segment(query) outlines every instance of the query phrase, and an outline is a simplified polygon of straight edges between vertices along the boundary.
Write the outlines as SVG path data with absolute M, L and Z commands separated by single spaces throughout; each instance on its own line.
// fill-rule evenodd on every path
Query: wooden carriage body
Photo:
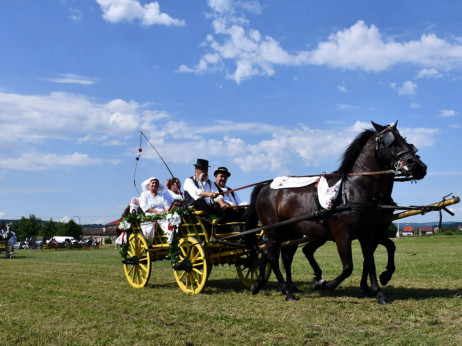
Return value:
M 239 222 L 220 224 L 214 222 L 210 223 L 200 217 L 201 213 L 192 211 L 181 216 L 182 221 L 177 230 L 177 246 L 174 242 L 170 245 L 165 231 L 158 225 L 152 242 L 147 241 L 141 230 L 140 223 L 136 221 L 131 223 L 131 232 L 127 244 L 128 250 L 123 262 L 126 277 L 132 287 L 138 288 L 143 287 L 148 283 L 154 261 L 168 260 L 172 262 L 172 269 L 178 286 L 186 293 L 198 294 L 202 291 L 209 277 L 213 267 L 222 264 L 235 265 L 239 280 L 249 289 L 258 276 L 259 270 L 255 256 L 251 256 L 251 250 L 245 243 L 244 239 L 238 237 L 231 242 L 219 240 L 232 235 L 236 235 L 244 231 L 245 223 Z M 176 262 L 172 261 L 172 254 L 176 247 L 178 257 Z M 257 234 L 257 240 L 261 239 L 263 233 Z M 268 265 L 267 276 L 270 276 L 270 269 Z

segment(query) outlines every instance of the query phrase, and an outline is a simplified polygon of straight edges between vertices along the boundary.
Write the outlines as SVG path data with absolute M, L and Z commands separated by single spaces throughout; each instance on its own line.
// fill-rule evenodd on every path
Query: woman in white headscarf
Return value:
M 159 184 L 159 179 L 152 177 L 140 183 L 143 191 L 140 196 L 140 206 L 146 215 L 153 215 L 168 212 L 170 204 L 168 200 L 165 197 L 163 191 L 164 187 Z

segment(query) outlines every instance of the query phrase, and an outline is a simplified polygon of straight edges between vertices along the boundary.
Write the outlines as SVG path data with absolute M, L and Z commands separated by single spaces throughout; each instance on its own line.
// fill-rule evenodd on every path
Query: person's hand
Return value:
M 219 193 L 215 192 L 211 192 L 210 195 L 211 198 L 215 198 L 219 196 Z

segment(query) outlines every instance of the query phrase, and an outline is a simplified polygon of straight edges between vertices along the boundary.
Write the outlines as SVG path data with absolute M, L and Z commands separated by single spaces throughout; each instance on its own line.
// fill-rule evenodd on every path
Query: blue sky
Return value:
M 335 170 L 345 146 L 364 128 L 370 128 L 370 120 L 382 124 L 397 123 L 401 133 L 417 146 L 422 159 L 428 166 L 428 175 L 416 184 L 396 183 L 393 198 L 401 205 L 432 203 L 451 192 L 460 197 L 462 190 L 461 134 L 462 46 L 462 4 L 458 1 L 315 1 L 272 0 L 268 1 L 192 0 L 161 1 L 123 0 L 0 1 L 0 199 L 0 218 L 14 219 L 34 214 L 44 220 L 73 218 L 82 223 L 106 223 L 118 218 L 131 197 L 138 194 L 133 185 L 134 178 L 138 184 L 149 176 L 157 176 L 163 182 L 170 174 L 145 140 L 135 178 L 134 171 L 141 130 L 147 135 L 175 174 L 183 180 L 193 173 L 193 164 L 197 158 L 208 158 L 212 167 L 227 166 L 232 174 L 228 185 L 237 187 L 284 175 L 316 174 Z M 446 221 L 462 221 L 462 208 L 460 204 L 452 206 L 455 218 L 445 217 Z M 405 219 L 415 222 L 436 221 L 438 213 Z M 243 200 L 248 199 L 250 189 L 239 192 Z

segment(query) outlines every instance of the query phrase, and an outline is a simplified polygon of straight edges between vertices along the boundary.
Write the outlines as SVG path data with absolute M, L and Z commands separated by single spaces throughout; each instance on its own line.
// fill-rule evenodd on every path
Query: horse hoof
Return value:
M 252 295 L 257 295 L 255 294 L 259 293 L 260 289 L 259 284 L 258 286 L 255 282 L 251 287 L 251 291 Z
M 317 290 L 321 290 L 325 289 L 325 282 L 327 281 L 320 279 L 322 280 L 315 281 L 314 289 Z
M 383 272 L 379 275 L 379 279 L 382 286 L 384 286 L 388 284 L 388 283 L 391 279 L 391 274 L 390 276 L 387 272 Z
M 295 301 L 299 300 L 294 296 L 295 295 L 289 294 L 287 295 L 286 296 L 285 301 Z
M 382 293 L 383 294 L 378 293 L 377 295 L 377 299 L 379 304 L 384 305 L 388 304 L 389 302 L 388 298 Z

